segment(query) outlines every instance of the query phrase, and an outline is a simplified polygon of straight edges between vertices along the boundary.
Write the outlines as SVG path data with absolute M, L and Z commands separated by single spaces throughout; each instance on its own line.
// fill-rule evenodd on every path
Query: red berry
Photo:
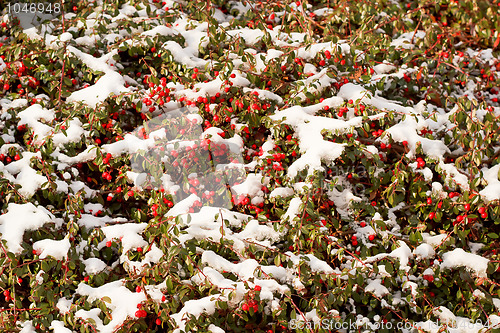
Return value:
M 370 234 L 368 237 L 369 241 L 373 241 L 375 239 L 375 235 L 374 234 Z
M 363 227 L 367 226 L 366 225 L 366 222 L 362 221 L 361 223 L 360 221 L 360 226 Z
M 261 291 L 261 287 L 258 285 L 257 284 L 254 288 L 255 291 Z
M 131 197 L 134 195 L 134 192 L 131 190 L 129 190 L 127 194 L 130 198 Z
M 408 144 L 408 142 L 406 140 L 401 143 L 405 146 L 409 145 Z
M 111 241 L 107 241 L 106 243 L 106 247 L 111 247 L 112 246 L 112 242 Z
M 89 280 L 89 276 L 85 276 L 84 279 L 85 282 L 88 282 Z
M 138 293 L 142 291 L 142 290 L 141 286 L 136 286 L 136 292 Z
M 162 322 L 160 318 L 157 318 L 156 321 L 156 325 L 161 325 Z
M 429 219 L 434 219 L 435 215 L 435 214 L 436 213 L 433 212 L 429 213 L 429 217 L 428 215 Z
M 427 204 L 430 204 L 428 205 L 432 204 L 432 199 L 431 198 L 427 198 Z
M 376 206 L 378 204 L 374 201 L 372 201 L 371 204 L 372 206 Z
M 143 250 L 142 247 L 137 247 L 137 251 L 140 252 L 144 251 Z
M 465 204 L 464 207 L 465 210 L 468 211 L 470 210 L 470 204 Z
M 484 207 L 480 207 L 478 210 L 478 211 L 480 214 L 484 214 L 486 212 L 486 208 Z
M 249 309 L 248 303 L 247 305 L 246 303 L 242 305 L 242 310 L 244 311 L 248 311 Z

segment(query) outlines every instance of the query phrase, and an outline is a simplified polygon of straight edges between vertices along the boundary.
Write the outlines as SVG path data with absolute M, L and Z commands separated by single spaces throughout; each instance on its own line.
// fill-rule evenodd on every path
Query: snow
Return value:
M 487 202 L 495 201 L 496 200 L 500 200 L 500 183 L 499 179 L 500 169 L 500 163 L 488 169 L 485 167 L 481 170 L 483 174 L 483 177 L 487 184 L 479 193 Z
M 46 239 L 38 241 L 33 244 L 33 248 L 39 255 L 40 259 L 45 259 L 48 255 L 58 260 L 66 260 L 68 255 L 69 250 L 71 245 L 69 241 L 68 236 L 62 240 L 58 240 Z
M 54 216 L 45 207 L 39 206 L 35 206 L 31 202 L 24 204 L 8 203 L 7 212 L 1 215 L 0 216 L 0 232 L 2 239 L 6 241 L 7 246 L 10 251 L 18 255 L 23 249 L 21 245 L 24 232 L 28 230 L 36 230 L 41 227 L 50 222 L 54 222 Z
M 441 269 L 450 268 L 464 267 L 473 272 L 479 277 L 488 277 L 486 272 L 488 265 L 489 260 L 488 259 L 478 255 L 465 252 L 463 249 L 457 248 L 452 251 L 449 251 L 443 254 L 443 261 L 441 265 Z
M 123 253 L 127 252 L 138 247 L 145 247 L 148 243 L 144 240 L 140 234 L 144 231 L 147 226 L 147 223 L 125 223 L 121 224 L 117 224 L 109 226 L 102 227 L 101 229 L 107 239 L 103 242 L 109 241 L 113 241 L 114 239 L 118 239 L 122 242 Z
M 83 262 L 85 266 L 85 272 L 89 275 L 97 274 L 98 273 L 104 270 L 107 266 L 101 259 L 97 258 L 90 258 L 83 260 Z
M 109 323 L 105 325 L 103 324 L 101 319 L 96 316 L 100 313 L 100 309 L 95 308 L 88 311 L 82 310 L 78 310 L 75 314 L 76 317 L 85 318 L 92 318 L 97 323 L 96 327 L 99 331 L 104 333 L 109 332 L 114 332 L 116 328 L 120 325 L 129 317 L 134 318 L 137 310 L 137 305 L 145 301 L 146 301 L 146 295 L 142 292 L 133 292 L 126 288 L 124 280 L 117 280 L 119 281 L 110 282 L 98 287 L 94 288 L 82 282 L 77 286 L 76 293 L 86 297 L 87 295 L 90 302 L 107 297 L 109 301 L 103 301 L 111 312 L 111 319 Z

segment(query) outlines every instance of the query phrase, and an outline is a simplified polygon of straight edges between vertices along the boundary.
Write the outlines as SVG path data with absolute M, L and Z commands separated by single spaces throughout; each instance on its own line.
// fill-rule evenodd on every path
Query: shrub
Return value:
M 258 2 L 254 1 L 83 1 L 62 4 L 63 14 L 28 29 L 6 7 L 0 24 L 0 87 L 2 91 L 0 122 L 0 265 L 0 320 L 5 330 L 107 332 L 161 331 L 298 332 L 346 329 L 388 332 L 398 329 L 433 331 L 455 328 L 494 330 L 500 322 L 498 244 L 500 217 L 499 153 L 500 79 L 498 1 L 353 2 L 337 1 Z

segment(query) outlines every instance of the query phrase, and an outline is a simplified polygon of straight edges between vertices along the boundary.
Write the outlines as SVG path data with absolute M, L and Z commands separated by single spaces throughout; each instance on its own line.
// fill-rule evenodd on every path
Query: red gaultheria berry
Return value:
M 326 50 L 324 53 L 326 58 L 329 59 L 331 58 L 331 54 L 330 51 Z
M 358 242 L 359 241 L 356 240 L 352 241 L 352 245 L 355 246 L 359 245 L 358 244 Z
M 166 297 L 167 296 L 163 295 L 161 300 L 163 301 L 161 302 L 165 302 L 166 301 Z
M 106 243 L 106 247 L 111 247 L 112 246 L 112 242 L 111 241 L 107 241 Z
M 468 211 L 470 210 L 470 204 L 465 204 L 464 207 L 465 210 Z
M 248 303 L 247 305 L 246 303 L 242 305 L 242 310 L 244 311 L 248 311 L 249 309 Z
M 363 220 L 360 224 L 361 227 L 365 227 L 366 225 L 366 224 Z
M 143 252 L 143 251 L 142 247 L 137 247 L 137 252 Z
M 84 279 L 85 282 L 88 282 L 89 281 L 89 277 L 87 276 L 85 276 Z
M 134 193 L 132 190 L 129 190 L 127 193 L 128 196 L 131 197 L 135 194 Z
M 429 219 L 434 219 L 435 215 L 435 214 L 436 213 L 432 212 L 430 213 L 429 214 Z
M 452 198 L 456 195 L 455 194 L 454 192 L 450 192 L 449 194 L 449 198 Z
M 378 204 L 374 201 L 372 201 L 371 204 L 372 206 L 376 206 Z
M 374 234 L 370 234 L 368 237 L 369 241 L 373 241 L 375 239 L 375 235 Z
M 20 158 L 20 155 L 18 154 L 16 154 L 14 158 L 17 162 Z
M 406 140 L 401 143 L 405 146 L 409 145 L 408 144 L 408 142 Z
M 142 291 L 142 290 L 141 286 L 136 286 L 136 292 L 138 293 Z
M 478 211 L 480 214 L 484 214 L 486 212 L 486 208 L 484 207 L 480 207 L 478 210 Z
M 432 199 L 431 198 L 427 198 L 427 204 L 430 204 L 428 205 L 432 204 Z
M 261 289 L 262 288 L 258 285 L 257 284 L 254 288 L 255 291 L 260 291 Z
M 488 216 L 488 215 L 486 212 L 479 215 L 481 215 L 481 218 L 487 218 Z
M 157 318 L 156 321 L 156 325 L 161 325 L 162 322 L 160 318 Z

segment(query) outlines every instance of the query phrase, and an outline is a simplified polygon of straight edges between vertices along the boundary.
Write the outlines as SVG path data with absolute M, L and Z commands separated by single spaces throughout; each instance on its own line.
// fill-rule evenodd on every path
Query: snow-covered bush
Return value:
M 499 265 L 500 201 L 500 116 L 499 1 L 283 1 L 209 1 L 85 0 L 63 4 L 63 13 L 39 24 L 23 25 L 10 7 L 0 8 L 0 264 L 0 325 L 4 331 L 40 332 L 191 331 L 209 332 L 414 331 L 490 331 L 500 327 Z

